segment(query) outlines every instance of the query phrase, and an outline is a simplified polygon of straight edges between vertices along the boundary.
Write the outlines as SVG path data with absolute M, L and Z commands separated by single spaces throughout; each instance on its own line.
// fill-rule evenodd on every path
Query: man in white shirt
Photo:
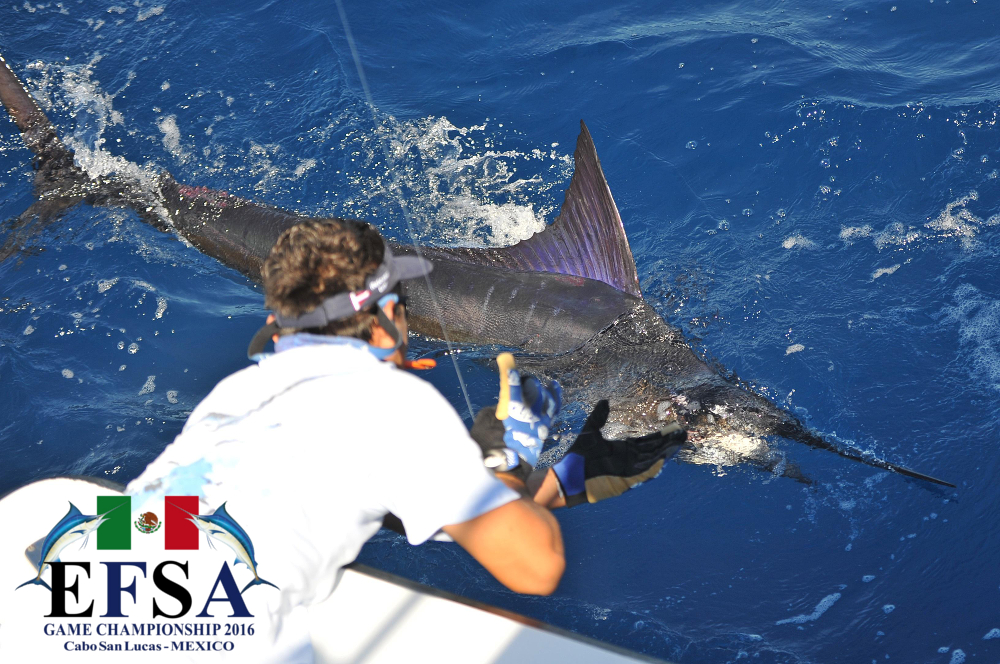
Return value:
M 684 431 L 667 431 L 637 439 L 606 441 L 599 431 L 607 416 L 607 401 L 598 405 L 567 455 L 551 469 L 532 470 L 561 401 L 558 384 L 543 386 L 533 377 L 522 380 L 512 366 L 501 366 L 502 403 L 479 414 L 470 436 L 458 414 L 430 384 L 406 372 L 406 314 L 398 282 L 426 275 L 433 266 L 421 257 L 395 257 L 374 227 L 353 220 L 307 220 L 283 232 L 262 268 L 266 303 L 274 313 L 250 347 L 275 335 L 275 353 L 221 381 L 193 411 L 180 435 L 125 490 L 133 496 L 133 511 L 166 495 L 199 496 L 199 514 L 210 514 L 224 503 L 264 562 L 252 570 L 266 600 L 272 661 L 310 660 L 306 607 L 326 599 L 337 584 L 339 568 L 352 561 L 389 514 L 401 524 L 411 545 L 436 536 L 453 539 L 508 588 L 523 594 L 553 593 L 565 568 L 561 530 L 548 508 L 591 502 L 619 494 L 656 474 L 684 441 Z
M 359 222 L 311 220 L 287 230 L 278 241 L 264 267 L 265 302 L 276 313 L 279 335 L 273 355 L 222 380 L 191 414 L 180 436 L 127 487 L 136 508 L 163 495 L 197 495 L 200 499 L 199 514 L 209 514 L 223 502 L 252 539 L 262 563 L 256 571 L 272 585 L 251 592 L 267 593 L 272 632 L 283 642 L 293 650 L 302 646 L 301 621 L 289 620 L 299 608 L 324 600 L 335 587 L 340 567 L 354 560 L 364 542 L 377 532 L 388 512 L 401 519 L 410 543 L 419 544 L 441 531 L 464 548 L 502 583 L 519 593 L 553 593 L 565 566 L 560 528 L 548 509 L 528 497 L 524 482 L 512 473 L 492 473 L 484 466 L 482 452 L 453 408 L 430 384 L 398 368 L 405 362 L 407 328 L 404 303 L 399 301 L 398 280 L 425 275 L 431 264 L 416 257 L 394 257 L 375 229 Z M 559 406 L 543 387 L 537 401 L 548 409 L 522 423 L 540 448 L 547 427 Z M 536 473 L 536 492 L 560 501 L 554 472 Z

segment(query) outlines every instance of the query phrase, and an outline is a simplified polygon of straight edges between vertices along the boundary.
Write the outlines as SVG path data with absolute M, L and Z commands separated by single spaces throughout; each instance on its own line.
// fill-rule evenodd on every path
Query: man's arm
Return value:
M 534 501 L 550 510 L 567 506 L 555 471 L 551 468 L 537 469 L 532 471 L 527 480 L 526 485 L 528 494 Z
M 444 526 L 443 530 L 470 554 L 499 581 L 515 592 L 540 595 L 548 595 L 554 592 L 565 568 L 563 543 L 558 522 L 547 509 L 526 496 L 525 485 L 514 477 L 502 478 L 505 484 L 522 493 L 522 497 L 460 524 Z
M 557 585 L 565 566 L 561 532 L 557 522 L 548 509 L 566 504 L 558 490 L 556 477 L 550 468 L 533 472 L 528 481 L 528 487 L 511 473 L 496 473 L 495 477 L 507 486 L 521 494 L 522 498 L 506 504 L 463 523 L 444 526 L 443 531 L 464 548 L 502 583 L 514 591 L 529 594 L 551 594 Z M 404 524 L 396 515 L 389 513 L 384 517 L 383 527 L 406 536 Z

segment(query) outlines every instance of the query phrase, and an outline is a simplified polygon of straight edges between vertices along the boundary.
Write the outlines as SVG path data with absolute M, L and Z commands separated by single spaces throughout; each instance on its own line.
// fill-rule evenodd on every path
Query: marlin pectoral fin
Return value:
M 46 588 L 51 591 L 51 587 L 39 576 L 34 578 L 19 585 L 15 590 L 20 588 L 26 585 L 32 584 L 44 586 Z
M 245 593 L 246 590 L 255 585 L 268 585 L 280 590 L 280 588 L 274 584 L 259 577 L 255 577 L 255 579 L 250 582 L 242 589 L 241 594 Z

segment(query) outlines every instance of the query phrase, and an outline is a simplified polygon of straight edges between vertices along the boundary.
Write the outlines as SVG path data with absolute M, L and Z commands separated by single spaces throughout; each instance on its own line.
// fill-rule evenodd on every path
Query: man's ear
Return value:
M 372 332 L 370 344 L 381 347 L 392 347 L 395 343 L 393 337 L 379 323 L 376 317 L 372 322 Z M 390 300 L 383 308 L 386 315 L 394 324 L 395 322 L 393 304 Z

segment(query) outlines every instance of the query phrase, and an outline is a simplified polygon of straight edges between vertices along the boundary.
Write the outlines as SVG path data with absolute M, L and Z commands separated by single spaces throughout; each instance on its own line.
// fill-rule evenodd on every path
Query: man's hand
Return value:
M 566 507 L 586 502 L 594 503 L 607 498 L 617 496 L 659 473 L 666 459 L 674 455 L 686 442 L 686 431 L 676 424 L 661 431 L 641 437 L 610 440 L 604 438 L 600 430 L 607 421 L 610 408 L 607 400 L 602 400 L 594 408 L 569 451 L 553 468 L 565 495 Z

